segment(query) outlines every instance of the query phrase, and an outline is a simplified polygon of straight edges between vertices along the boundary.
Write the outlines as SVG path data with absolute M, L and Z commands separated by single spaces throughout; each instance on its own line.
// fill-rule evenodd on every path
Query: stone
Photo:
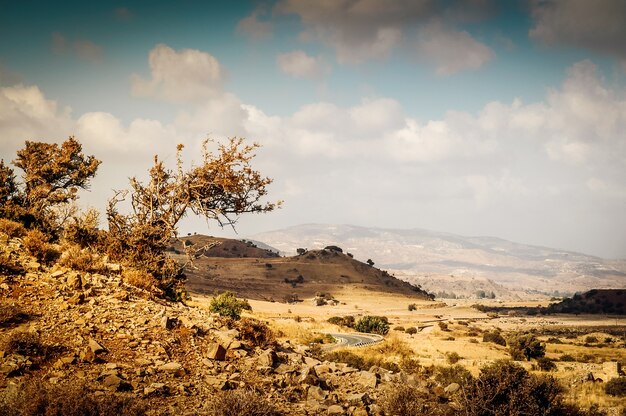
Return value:
M 88 345 L 88 346 L 92 353 L 96 355 L 107 351 L 106 348 L 93 339 L 90 339 Z
M 328 407 L 327 412 L 328 415 L 342 415 L 344 414 L 344 410 L 342 406 L 338 405 L 332 405 Z
M 368 394 L 366 393 L 355 393 L 346 397 L 346 400 L 349 404 L 354 406 L 365 405 L 369 404 L 371 402 Z
M 127 391 L 132 390 L 131 384 L 122 379 L 116 375 L 112 374 L 108 376 L 103 380 L 103 386 L 109 390 L 118 391 Z
M 328 393 L 319 387 L 317 386 L 310 386 L 307 391 L 307 399 L 313 399 L 318 401 L 322 401 L 326 399 Z
M 67 300 L 67 304 L 72 305 L 77 305 L 81 304 L 85 302 L 85 297 L 84 293 L 80 292 L 82 293 L 77 293 L 73 296 L 71 297 Z
M 276 373 L 279 374 L 287 374 L 294 373 L 297 371 L 296 368 L 290 365 L 286 364 L 282 363 L 284 364 L 280 364 L 275 370 Z
M 259 366 L 266 367 L 272 367 L 275 365 L 277 358 L 275 351 L 271 349 L 269 349 L 262 352 L 257 359 L 257 363 Z
M 169 388 L 166 384 L 162 383 L 157 383 L 155 382 L 144 388 L 144 395 L 161 394 L 167 394 L 169 390 Z
M 75 272 L 71 272 L 67 277 L 66 282 L 69 287 L 76 290 L 82 289 L 83 285 L 83 281 L 81 275 Z
M 374 388 L 377 386 L 378 382 L 378 378 L 376 374 L 366 371 L 362 371 L 358 373 L 357 374 L 356 372 L 357 376 L 356 382 L 362 386 L 368 388 Z
M 298 381 L 302 384 L 314 385 L 318 385 L 320 380 L 316 373 L 315 368 L 313 367 L 305 367 L 302 371 Z
M 160 321 L 160 326 L 166 329 L 173 329 L 177 327 L 179 323 L 177 318 L 173 317 L 163 316 Z
M 444 389 L 445 393 L 450 394 L 452 394 L 456 392 L 460 389 L 460 385 L 457 383 L 451 383 Z
M 226 356 L 226 350 L 221 344 L 217 343 L 211 343 L 208 347 L 206 352 L 205 357 L 212 360 L 220 361 L 224 361 Z
M 185 371 L 183 367 L 180 363 L 176 362 L 170 362 L 165 364 L 164 364 L 159 367 L 159 371 L 165 372 L 173 374 L 178 377 L 184 376 L 185 372 Z
M 56 270 L 50 274 L 50 277 L 55 278 L 57 278 L 65 274 L 67 272 L 64 270 Z

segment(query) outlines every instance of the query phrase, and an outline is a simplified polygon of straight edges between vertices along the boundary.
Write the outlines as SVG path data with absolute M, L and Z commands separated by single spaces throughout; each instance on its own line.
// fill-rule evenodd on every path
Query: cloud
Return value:
M 134 96 L 156 98 L 164 101 L 181 103 L 188 102 L 200 102 L 220 95 L 223 91 L 223 86 L 226 76 L 225 71 L 217 59 L 208 53 L 193 49 L 184 49 L 177 51 L 166 45 L 160 44 L 152 49 L 149 54 L 149 62 L 151 79 L 146 80 L 135 73 L 132 78 L 132 92 Z
M 311 2 L 304 0 L 280 0 L 274 8 L 275 14 L 295 14 L 300 16 L 304 29 L 299 38 L 310 41 L 318 40 L 332 47 L 335 51 L 338 62 L 344 64 L 359 64 L 369 60 L 386 58 L 397 48 L 410 55 L 415 54 L 415 47 L 410 46 L 417 43 L 417 51 L 421 59 L 435 66 L 439 74 L 448 75 L 467 69 L 475 69 L 480 67 L 492 58 L 493 52 L 485 45 L 479 42 L 466 32 L 454 29 L 454 26 L 483 19 L 493 14 L 494 6 L 490 0 L 455 1 L 446 3 L 427 0 L 418 1 L 410 0 L 398 0 L 391 2 L 380 0 L 359 0 L 328 2 Z
M 236 27 L 237 32 L 256 40 L 267 38 L 271 36 L 273 31 L 273 26 L 271 22 L 259 20 L 260 11 L 256 10 L 246 17 L 239 21 Z
M 612 56 L 618 59 L 626 71 L 626 18 L 626 2 L 618 0 L 600 0 L 596 1 L 576 0 L 550 0 L 540 1 L 536 0 L 531 3 L 531 14 L 534 21 L 534 25 L 529 32 L 530 37 L 550 46 L 568 46 L 587 49 Z
M 474 39 L 470 34 L 464 31 L 457 31 L 447 28 L 440 22 L 432 22 L 419 30 L 416 48 L 418 59 L 436 67 L 436 74 L 443 76 L 448 76 L 466 70 L 474 70 L 480 68 L 492 59 L 494 54 L 490 48 Z
M 330 72 L 330 67 L 325 63 L 321 57 L 311 57 L 301 50 L 294 51 L 278 55 L 277 62 L 281 71 L 296 78 L 301 78 L 313 80 L 319 80 L 321 79 Z
M 83 60 L 94 63 L 100 63 L 103 58 L 102 48 L 98 45 L 91 41 L 82 39 L 78 39 L 73 41 L 68 41 L 64 35 L 58 32 L 53 32 L 52 37 L 52 49 L 54 53 L 59 55 L 72 54 Z

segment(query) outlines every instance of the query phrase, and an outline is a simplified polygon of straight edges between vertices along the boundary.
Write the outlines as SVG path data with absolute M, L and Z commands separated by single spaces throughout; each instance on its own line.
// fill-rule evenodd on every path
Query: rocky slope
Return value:
M 520 244 L 492 237 L 467 237 L 418 229 L 400 230 L 361 227 L 346 225 L 307 224 L 254 235 L 254 239 L 262 241 L 286 253 L 294 253 L 296 248 L 303 247 L 314 249 L 330 244 L 337 244 L 354 254 L 355 258 L 362 260 L 370 258 L 380 267 L 388 270 L 409 281 L 417 283 L 444 278 L 444 286 L 440 290 L 451 290 L 445 278 L 450 276 L 461 277 L 458 282 L 471 281 L 456 290 L 461 294 L 475 293 L 474 284 L 479 280 L 488 280 L 518 294 L 539 292 L 552 294 L 556 291 L 570 293 L 597 288 L 626 288 L 626 261 L 607 260 L 578 253 Z
M 111 394 L 131 399 L 147 406 L 147 413 L 155 415 L 183 415 L 210 414 L 211 404 L 231 390 L 251 392 L 249 398 L 272 404 L 281 414 L 329 414 L 370 415 L 379 413 L 376 401 L 383 386 L 398 382 L 410 383 L 423 389 L 425 395 L 437 395 L 446 403 L 448 394 L 439 386 L 434 394 L 432 382 L 378 368 L 362 371 L 342 363 L 319 361 L 306 347 L 275 341 L 263 323 L 249 319 L 226 321 L 202 308 L 155 299 L 150 293 L 126 284 L 121 277 L 121 265 L 109 264 L 100 273 L 88 273 L 61 267 L 55 264 L 48 266 L 27 255 L 20 239 L 10 239 L 3 233 L 0 237 L 0 347 L 0 407 L 7 406 L 6 397 L 24 394 L 21 383 L 41 382 L 47 386 L 78 386 L 83 395 L 93 391 L 101 397 Z

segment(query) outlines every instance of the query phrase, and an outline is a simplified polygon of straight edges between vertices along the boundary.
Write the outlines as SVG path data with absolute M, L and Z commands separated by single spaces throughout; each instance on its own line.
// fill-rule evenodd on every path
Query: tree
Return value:
M 210 312 L 218 314 L 223 317 L 228 317 L 236 320 L 239 319 L 243 310 L 251 310 L 251 307 L 247 300 L 238 300 L 233 292 L 225 292 L 211 299 L 209 307 Z
M 219 144 L 215 153 L 210 152 L 208 148 L 210 140 L 204 142 L 202 164 L 184 171 L 181 155 L 183 145 L 177 147 L 177 170 L 173 171 L 165 168 L 164 164 L 155 155 L 153 167 L 149 170 L 149 181 L 145 184 L 133 177 L 130 181 L 131 189 L 117 192 L 109 202 L 107 212 L 110 240 L 109 253 L 113 258 L 132 264 L 149 272 L 159 279 L 161 288 L 171 297 L 182 277 L 182 268 L 164 254 L 172 238 L 177 238 L 177 223 L 190 212 L 218 222 L 220 226 L 234 226 L 240 213 L 269 212 L 278 207 L 281 202 L 261 204 L 260 200 L 268 193 L 266 188 L 272 181 L 253 169 L 251 164 L 257 144 L 245 145 L 243 138 L 232 138 L 225 144 Z M 130 199 L 130 214 L 121 214 L 118 209 L 118 203 Z
M 64 220 L 59 215 L 59 207 L 76 200 L 78 189 L 88 189 L 90 180 L 94 177 L 98 167 L 102 163 L 93 156 L 85 156 L 82 152 L 82 145 L 73 137 L 69 137 L 63 144 L 26 141 L 24 148 L 17 152 L 17 158 L 13 161 L 14 165 L 23 171 L 21 186 L 17 184 L 12 170 L 0 162 L 0 179 L 3 183 L 0 187 L 0 200 L 3 204 L 3 215 L 23 222 L 27 227 L 34 226 L 55 235 Z
M 545 347 L 532 333 L 515 337 L 509 340 L 509 351 L 513 359 L 518 361 L 525 359 L 529 361 L 533 358 L 539 358 L 545 356 Z

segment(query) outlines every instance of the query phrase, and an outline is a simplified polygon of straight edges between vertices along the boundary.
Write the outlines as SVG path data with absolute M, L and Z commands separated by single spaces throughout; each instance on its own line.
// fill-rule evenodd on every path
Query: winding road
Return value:
M 327 333 L 334 337 L 338 342 L 334 345 L 338 347 L 341 346 L 354 347 L 365 346 L 375 344 L 380 342 L 384 339 L 382 336 L 374 334 L 356 333 Z

